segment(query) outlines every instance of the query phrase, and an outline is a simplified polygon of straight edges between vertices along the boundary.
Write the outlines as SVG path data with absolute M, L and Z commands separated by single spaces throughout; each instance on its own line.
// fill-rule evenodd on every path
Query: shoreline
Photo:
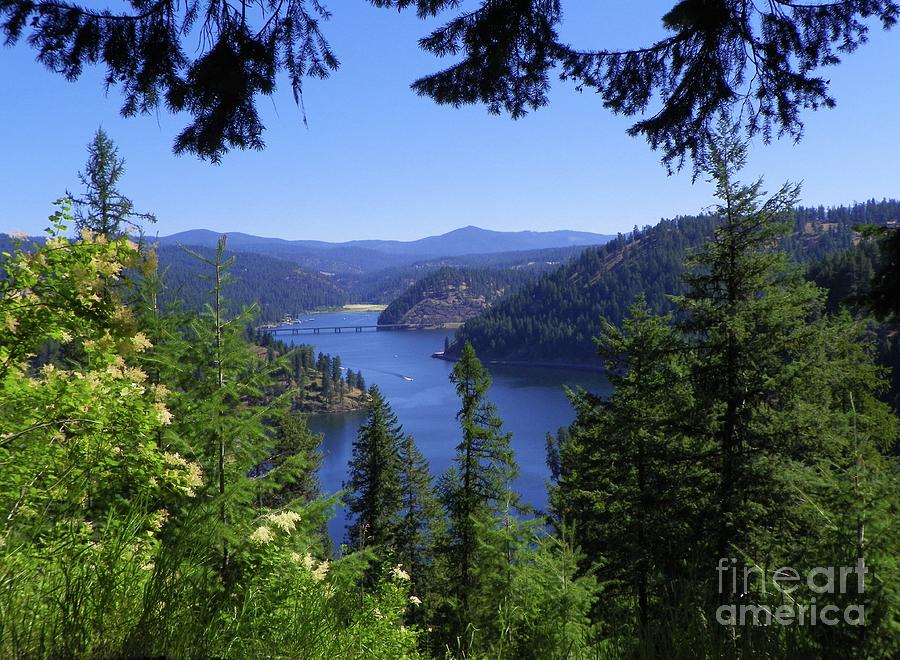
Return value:
M 342 306 L 338 311 L 351 312 L 367 312 L 384 311 L 388 306 L 384 304 L 350 303 Z
M 602 365 L 594 366 L 590 366 L 583 364 L 549 361 L 503 360 L 497 360 L 485 359 L 480 361 L 485 365 L 543 368 L 546 369 L 561 369 L 578 371 L 604 373 Z M 447 356 L 441 351 L 432 354 L 431 358 L 452 362 L 457 362 L 458 358 Z

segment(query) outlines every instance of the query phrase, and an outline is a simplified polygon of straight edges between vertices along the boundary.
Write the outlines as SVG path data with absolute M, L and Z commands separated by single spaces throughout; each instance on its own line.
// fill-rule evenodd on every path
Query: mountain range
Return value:
M 428 259 L 575 247 L 605 244 L 614 237 L 609 235 L 565 230 L 542 232 L 529 231 L 505 232 L 488 230 L 472 226 L 467 226 L 444 234 L 411 241 L 381 240 L 357 240 L 337 243 L 308 240 L 291 240 L 262 237 L 239 232 L 228 233 L 228 246 L 234 251 L 266 254 L 271 257 L 294 261 L 306 269 L 337 273 L 359 273 L 406 265 Z M 157 238 L 161 245 L 181 245 L 214 248 L 221 234 L 207 229 L 195 229 Z

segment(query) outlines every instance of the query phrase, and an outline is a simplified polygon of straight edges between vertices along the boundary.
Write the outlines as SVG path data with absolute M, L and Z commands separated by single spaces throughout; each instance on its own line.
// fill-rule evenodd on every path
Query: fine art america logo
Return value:
M 841 625 L 860 626 L 866 624 L 863 604 L 838 605 L 832 602 L 824 604 L 816 600 L 845 600 L 834 595 L 849 594 L 846 600 L 865 593 L 865 576 L 868 571 L 863 559 L 859 559 L 856 566 L 826 567 L 815 567 L 803 574 L 790 567 L 782 567 L 769 573 L 757 566 L 739 566 L 736 558 L 721 558 L 718 563 L 718 591 L 723 596 L 727 594 L 736 602 L 722 605 L 716 610 L 716 620 L 723 625 Z M 752 589 L 764 600 L 768 586 L 774 595 L 780 595 L 781 605 L 756 604 L 747 602 Z M 791 594 L 807 588 L 811 596 L 803 603 Z

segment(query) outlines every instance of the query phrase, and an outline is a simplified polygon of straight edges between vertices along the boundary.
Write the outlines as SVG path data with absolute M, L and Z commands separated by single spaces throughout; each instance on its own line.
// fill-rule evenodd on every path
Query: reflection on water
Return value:
M 460 437 L 456 415 L 460 403 L 448 378 L 453 367 L 452 363 L 430 357 L 433 352 L 442 350 L 444 338 L 453 331 L 368 331 L 283 336 L 286 341 L 311 344 L 318 351 L 340 356 L 344 367 L 361 371 L 368 385 L 377 384 L 390 403 L 405 431 L 415 437 L 418 447 L 429 460 L 433 475 L 438 476 L 448 467 Z M 546 480 L 549 475 L 545 461 L 546 434 L 570 423 L 575 415 L 563 391 L 563 385 L 580 386 L 595 392 L 608 391 L 609 387 L 602 374 L 572 370 L 516 367 L 490 365 L 493 382 L 489 395 L 504 422 L 504 430 L 513 433 L 513 445 L 520 468 L 520 475 L 515 485 L 526 501 L 540 508 L 546 505 Z M 364 412 L 335 415 L 317 415 L 310 418 L 310 429 L 324 435 L 322 448 L 325 455 L 320 475 L 324 492 L 333 493 L 342 487 L 357 430 L 365 418 Z M 316 314 L 313 321 L 304 321 L 303 326 L 368 325 L 377 322 L 377 313 Z M 330 526 L 333 538 L 343 540 L 344 513 L 340 508 Z

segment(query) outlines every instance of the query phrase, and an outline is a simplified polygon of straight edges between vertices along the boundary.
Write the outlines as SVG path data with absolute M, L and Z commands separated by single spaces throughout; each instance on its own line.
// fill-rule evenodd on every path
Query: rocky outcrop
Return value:
M 511 269 L 505 270 L 445 267 L 424 277 L 412 285 L 386 308 L 379 318 L 380 325 L 405 324 L 421 326 L 445 326 L 462 323 L 481 313 L 505 295 L 530 279 L 530 274 Z
M 503 294 L 502 290 L 496 291 L 494 295 L 475 294 L 465 282 L 458 284 L 448 284 L 442 289 L 423 292 L 423 297 L 409 308 L 401 318 L 400 323 L 429 326 L 443 326 L 462 323 L 478 314 L 490 306 L 491 302 Z

